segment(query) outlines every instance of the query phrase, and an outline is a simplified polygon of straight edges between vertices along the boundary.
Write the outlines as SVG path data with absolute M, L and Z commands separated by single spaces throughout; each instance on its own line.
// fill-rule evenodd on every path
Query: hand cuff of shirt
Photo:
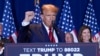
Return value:
M 26 26 L 30 24 L 30 22 L 23 21 L 22 24 L 22 26 Z

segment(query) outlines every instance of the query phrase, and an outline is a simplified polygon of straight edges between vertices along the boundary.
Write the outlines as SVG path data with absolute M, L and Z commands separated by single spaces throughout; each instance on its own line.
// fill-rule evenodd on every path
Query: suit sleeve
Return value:
M 21 26 L 21 27 L 18 34 L 17 42 L 20 43 L 29 43 L 30 42 L 30 38 L 31 34 L 30 32 L 29 25 L 25 26 Z

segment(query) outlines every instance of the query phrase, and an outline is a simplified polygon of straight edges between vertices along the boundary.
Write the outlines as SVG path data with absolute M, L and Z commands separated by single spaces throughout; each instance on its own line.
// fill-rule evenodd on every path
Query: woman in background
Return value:
M 79 42 L 87 43 L 94 42 L 98 42 L 98 39 L 94 37 L 92 37 L 91 30 L 88 26 L 83 25 L 80 29 L 79 32 L 79 37 L 78 35 Z
M 69 33 L 65 33 L 65 42 L 68 43 L 73 43 L 74 42 L 73 37 L 73 35 L 72 34 L 68 32 Z

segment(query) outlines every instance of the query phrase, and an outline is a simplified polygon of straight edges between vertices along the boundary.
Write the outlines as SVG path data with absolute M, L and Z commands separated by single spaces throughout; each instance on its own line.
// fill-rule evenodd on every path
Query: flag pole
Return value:
M 91 3 L 93 0 L 90 0 Z
M 34 4 L 35 6 L 37 2 L 39 5 L 40 1 L 41 0 L 34 0 Z
M 36 4 L 36 0 L 34 0 L 34 7 Z
M 38 5 L 40 2 L 40 0 L 37 0 Z

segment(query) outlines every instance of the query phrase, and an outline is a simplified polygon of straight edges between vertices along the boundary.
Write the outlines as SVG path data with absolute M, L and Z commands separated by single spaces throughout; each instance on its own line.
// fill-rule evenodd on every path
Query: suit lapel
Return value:
M 48 36 L 48 34 L 43 24 L 41 24 L 41 28 L 40 31 L 42 35 L 46 42 L 50 42 L 50 40 Z

